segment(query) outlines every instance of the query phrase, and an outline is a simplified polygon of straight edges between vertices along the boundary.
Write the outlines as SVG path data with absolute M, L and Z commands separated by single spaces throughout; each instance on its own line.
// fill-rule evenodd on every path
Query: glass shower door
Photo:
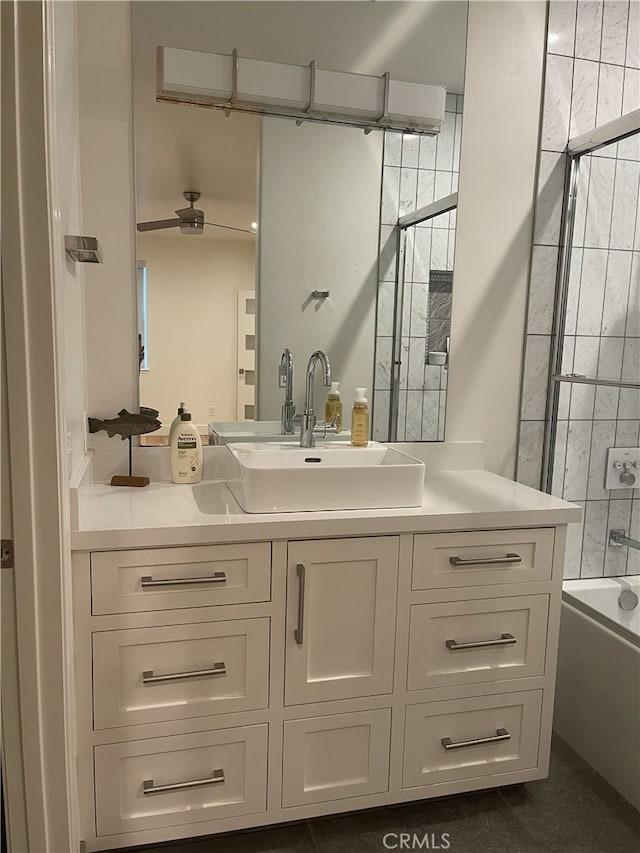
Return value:
M 566 577 L 598 577 L 637 573 L 640 569 L 639 551 L 610 544 L 610 531 L 617 530 L 637 538 L 640 525 L 640 467 L 633 466 L 640 458 L 640 364 L 640 233 L 639 210 L 640 184 L 640 134 L 636 133 L 571 152 L 564 218 L 564 246 L 561 253 L 551 378 L 549 390 L 544 475 L 546 491 L 584 507 L 583 527 L 570 526 Z M 623 449 L 619 469 L 609 449 Z

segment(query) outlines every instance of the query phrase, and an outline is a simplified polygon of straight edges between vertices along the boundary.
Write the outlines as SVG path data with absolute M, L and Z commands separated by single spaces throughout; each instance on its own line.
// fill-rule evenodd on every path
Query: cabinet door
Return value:
M 391 709 L 377 709 L 370 711 L 349 713 L 316 718 L 288 721 L 284 722 L 283 777 L 282 806 L 288 807 L 380 793 L 388 790 Z
M 393 672 L 398 556 L 398 537 L 373 537 L 369 538 L 297 542 L 290 544 L 288 555 L 286 674 L 285 681 L 285 703 L 289 705 L 390 693 L 393 688 Z

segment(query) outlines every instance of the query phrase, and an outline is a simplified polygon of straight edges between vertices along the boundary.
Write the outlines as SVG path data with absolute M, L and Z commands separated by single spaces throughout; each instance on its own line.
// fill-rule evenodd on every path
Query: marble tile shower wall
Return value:
M 396 223 L 399 217 L 457 191 L 462 120 L 463 96 L 447 94 L 444 127 L 436 137 L 404 137 L 397 133 L 385 133 L 381 210 L 380 249 L 372 434 L 374 439 L 387 440 L 388 428 L 393 332 L 393 315 L 396 269 Z M 442 304 L 450 294 L 437 294 L 439 301 L 429 297 L 429 273 L 431 269 L 452 270 L 455 238 L 455 211 L 408 230 L 405 264 L 405 295 L 403 320 L 398 435 L 399 441 L 442 440 L 444 436 L 447 368 L 425 363 L 429 344 L 429 322 L 435 338 L 435 323 L 442 323 Z
M 551 0 L 549 14 L 549 33 L 540 162 L 526 336 L 517 480 L 538 488 L 541 482 L 545 410 L 566 161 L 564 150 L 568 139 L 640 107 L 640 3 L 614 0 L 578 2 Z M 640 136 L 636 136 L 582 158 L 572 253 L 563 371 L 635 381 L 640 373 L 640 223 L 637 216 L 640 185 Z M 636 550 L 607 547 L 607 531 L 613 527 L 628 530 L 637 538 L 640 534 L 640 490 L 604 491 L 604 467 L 607 447 L 638 445 L 640 429 L 640 395 L 637 391 L 592 386 L 564 385 L 561 392 L 552 491 L 584 506 L 584 523 L 570 528 L 565 577 L 593 577 L 640 572 L 640 557 Z

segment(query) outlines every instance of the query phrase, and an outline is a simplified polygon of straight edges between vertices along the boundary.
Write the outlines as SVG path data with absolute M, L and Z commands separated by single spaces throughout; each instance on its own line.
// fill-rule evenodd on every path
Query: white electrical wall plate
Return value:
M 640 448 L 636 447 L 624 448 L 614 448 L 607 449 L 607 460 L 605 472 L 605 489 L 613 490 L 618 489 L 636 488 L 640 487 Z

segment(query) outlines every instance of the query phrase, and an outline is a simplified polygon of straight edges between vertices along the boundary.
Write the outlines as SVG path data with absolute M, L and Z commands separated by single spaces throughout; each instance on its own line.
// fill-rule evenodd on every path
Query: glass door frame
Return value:
M 568 141 L 566 152 L 567 160 L 561 226 L 561 243 L 559 248 L 554 309 L 554 325 L 552 334 L 544 436 L 542 471 L 542 490 L 550 494 L 552 487 L 560 389 L 562 383 L 575 383 L 597 385 L 605 385 L 628 388 L 640 388 L 640 383 L 634 383 L 567 374 L 562 375 L 562 366 L 571 262 L 571 256 L 581 158 L 607 145 L 621 140 L 640 132 L 640 113 L 639 109 Z
M 407 233 L 408 229 L 457 208 L 459 193 L 455 192 L 399 218 L 396 224 L 396 265 L 394 299 L 392 354 L 390 388 L 388 442 L 397 442 L 398 417 L 400 394 L 400 377 L 402 361 L 402 350 L 405 280 L 405 264 Z

